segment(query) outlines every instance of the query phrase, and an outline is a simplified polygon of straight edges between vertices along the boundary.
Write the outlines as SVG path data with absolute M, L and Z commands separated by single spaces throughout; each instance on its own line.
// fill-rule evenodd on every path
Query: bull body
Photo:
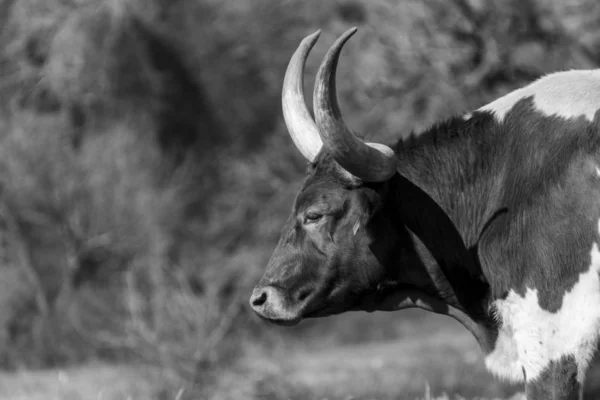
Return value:
M 528 399 L 579 399 L 587 369 L 596 348 L 600 331 L 600 113 L 600 71 L 570 71 L 549 75 L 468 115 L 452 118 L 389 146 L 359 143 L 342 122 L 334 91 L 335 68 L 342 44 L 355 32 L 350 30 L 335 43 L 319 70 L 315 91 L 315 123 L 304 117 L 285 117 L 291 134 L 320 134 L 322 144 L 315 135 L 308 173 L 263 278 L 252 293 L 251 304 L 256 313 L 271 322 L 292 325 L 305 318 L 326 316 L 352 310 L 389 311 L 418 307 L 457 318 L 475 337 L 486 355 L 486 367 L 501 378 L 524 383 Z M 293 58 L 285 80 L 299 82 L 292 75 L 300 70 L 317 36 L 312 35 L 300 46 L 295 71 Z M 298 97 L 303 94 L 300 78 Z

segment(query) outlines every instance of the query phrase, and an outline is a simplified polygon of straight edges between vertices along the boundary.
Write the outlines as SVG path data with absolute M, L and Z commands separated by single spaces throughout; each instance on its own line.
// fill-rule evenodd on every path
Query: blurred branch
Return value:
M 219 344 L 225 337 L 233 325 L 237 317 L 240 313 L 240 305 L 241 303 L 239 298 L 233 298 L 226 309 L 220 314 L 222 315 L 217 326 L 212 331 L 204 340 L 203 346 L 195 351 L 193 359 L 199 362 L 205 359 L 207 353 L 218 346 Z
M 13 6 L 16 2 L 18 0 L 0 0 L 0 38 L 3 33 L 4 30 L 8 25 L 9 16 L 11 12 Z
M 455 6 L 462 14 L 466 19 L 472 23 L 474 28 L 479 28 L 483 24 L 484 18 L 484 14 L 478 14 L 467 0 L 450 0 Z
M 469 42 L 474 46 L 473 65 L 471 71 L 464 78 L 464 85 L 470 88 L 480 86 L 487 76 L 501 64 L 501 57 L 497 41 L 487 28 L 487 23 L 489 16 L 489 10 L 485 10 L 481 12 L 476 11 L 467 0 L 452 0 L 451 2 L 463 17 L 470 24 L 468 29 L 463 28 L 458 25 L 454 27 L 452 34 L 459 40 Z
M 16 249 L 18 260 L 18 264 L 25 274 L 34 288 L 35 294 L 35 299 L 38 311 L 42 317 L 46 317 L 49 313 L 49 302 L 40 278 L 34 266 L 30 255 L 31 251 L 28 246 L 29 242 L 23 233 L 20 226 L 13 213 L 9 210 L 5 201 L 0 201 L 0 217 L 6 224 L 8 234 L 11 239 L 11 245 Z

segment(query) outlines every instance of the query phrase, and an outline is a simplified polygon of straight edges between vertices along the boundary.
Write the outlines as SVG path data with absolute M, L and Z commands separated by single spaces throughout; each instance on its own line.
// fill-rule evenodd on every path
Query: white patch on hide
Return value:
M 596 112 L 600 107 L 600 69 L 595 70 L 576 70 L 553 73 L 540 78 L 527 86 L 516 90 L 482 107 L 477 111 L 489 111 L 494 113 L 497 120 L 502 121 L 506 115 L 520 99 L 533 96 L 534 104 L 538 110 L 549 116 L 553 115 L 568 118 L 583 116 L 592 121 Z
M 583 382 L 587 368 L 595 352 L 600 330 L 600 250 L 595 242 L 591 251 L 591 264 L 588 270 L 579 275 L 579 279 L 571 289 L 564 294 L 561 308 L 555 313 L 551 313 L 539 307 L 537 289 L 528 289 L 524 298 L 511 290 L 505 300 L 499 300 L 494 303 L 497 318 L 501 324 L 498 338 L 494 350 L 485 359 L 486 367 L 493 373 L 502 378 L 515 382 L 523 381 L 523 369 L 528 381 L 535 380 L 552 361 L 560 360 L 564 356 L 573 356 L 578 367 L 578 381 Z
M 596 175 L 600 177 L 600 168 L 596 167 L 595 169 L 596 171 Z

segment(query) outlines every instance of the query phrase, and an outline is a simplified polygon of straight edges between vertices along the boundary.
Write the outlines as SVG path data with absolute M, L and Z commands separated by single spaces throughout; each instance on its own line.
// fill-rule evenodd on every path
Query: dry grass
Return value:
M 403 325 L 411 325 L 401 329 L 422 331 L 421 335 L 412 335 L 397 341 L 377 342 L 330 347 L 316 339 L 302 342 L 295 340 L 274 343 L 270 353 L 258 344 L 246 343 L 247 352 L 240 362 L 230 366 L 220 365 L 214 373 L 217 378 L 203 387 L 182 387 L 172 380 L 170 390 L 160 386 L 169 378 L 159 369 L 140 366 L 125 366 L 91 365 L 46 371 L 0 374 L 0 395 L 10 393 L 18 400 L 58 399 L 63 400 L 117 400 L 121 399 L 144 400 L 162 399 L 173 400 L 246 400 L 250 399 L 271 400 L 385 400 L 390 399 L 457 400 L 522 400 L 516 388 L 500 384 L 484 371 L 480 354 L 472 338 L 455 323 L 446 319 L 409 312 Z
M 15 400 L 146 400 L 156 399 L 160 389 L 156 384 L 156 378 L 160 376 L 157 372 L 132 366 L 93 364 L 62 369 L 18 372 L 0 374 L 0 398 Z M 173 393 L 171 399 L 175 399 L 175 393 Z
M 484 399 L 506 399 L 518 392 L 518 387 L 502 384 L 485 371 L 481 354 L 473 338 L 456 323 L 446 318 L 410 311 L 400 316 L 388 316 L 397 327 L 399 340 L 389 341 L 364 341 L 355 344 L 339 345 L 318 337 L 272 341 L 269 353 L 258 343 L 246 344 L 247 354 L 236 367 L 219 373 L 219 380 L 209 389 L 210 395 L 206 398 L 237 400 L 248 398 L 257 399 L 376 400 L 430 398 L 448 393 L 447 398 Z M 371 319 L 362 319 L 363 323 L 377 323 L 381 318 L 373 315 Z

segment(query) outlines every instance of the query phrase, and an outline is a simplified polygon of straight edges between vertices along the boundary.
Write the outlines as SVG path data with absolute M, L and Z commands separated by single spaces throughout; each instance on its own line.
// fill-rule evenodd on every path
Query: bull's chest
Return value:
M 578 372 L 578 380 L 582 382 L 587 367 L 595 351 L 598 340 L 600 328 L 600 252 L 595 242 L 591 251 L 591 261 L 588 270 L 579 275 L 579 279 L 571 289 L 563 294 L 562 307 L 556 312 L 550 312 L 541 308 L 539 304 L 537 289 L 528 289 L 523 297 L 512 290 L 506 299 L 496 301 L 493 306 L 500 325 L 499 333 L 493 350 L 485 357 L 485 363 L 488 369 L 497 376 L 514 382 L 535 380 L 549 365 L 552 361 L 558 361 L 563 357 L 572 357 L 576 361 Z

